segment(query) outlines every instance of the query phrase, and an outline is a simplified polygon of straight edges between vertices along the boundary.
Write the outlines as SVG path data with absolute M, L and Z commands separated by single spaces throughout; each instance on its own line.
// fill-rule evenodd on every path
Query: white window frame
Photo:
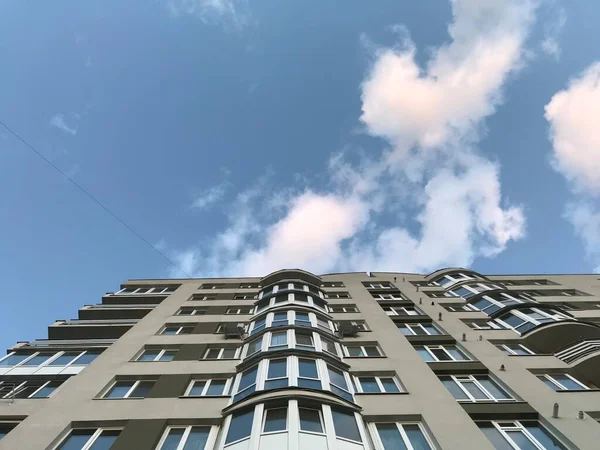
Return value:
M 217 431 L 215 426 L 205 425 L 174 425 L 166 427 L 157 446 L 156 446 L 155 450 L 161 450 L 168 436 L 171 429 L 185 429 L 185 430 L 177 447 L 176 450 L 183 450 L 186 444 L 192 429 L 193 428 L 208 428 L 210 429 L 207 441 L 203 450 L 208 450 L 212 449 L 215 443 L 217 435 Z
M 540 321 L 531 317 L 520 310 L 516 309 L 510 310 L 505 314 L 512 314 L 523 320 L 523 322 L 517 326 L 513 326 L 498 317 L 494 319 L 494 321 L 507 329 L 511 329 L 521 334 L 520 330 L 518 329 L 527 323 L 532 323 L 536 327 L 546 323 L 557 322 L 568 319 L 569 317 L 559 312 L 552 314 L 544 310 L 533 307 L 529 307 L 532 311 L 550 319 L 546 321 Z M 526 331 L 532 330 L 531 328 Z
M 13 397 L 20 393 L 24 389 L 28 387 L 27 384 L 34 380 L 24 380 L 19 383 L 14 385 L 14 387 L 11 391 L 4 393 L 0 395 L 0 399 L 4 398 L 4 399 Z M 29 399 L 33 397 L 36 393 L 50 383 L 56 381 L 60 380 L 49 380 L 45 382 L 34 391 L 25 398 Z M 39 397 L 42 398 L 50 398 L 54 393 L 60 386 L 59 384 L 54 390 L 48 397 Z M 0 381 L 0 386 L 1 388 L 3 383 L 7 383 L 7 387 L 11 382 L 6 382 Z
M 423 315 L 423 313 L 419 311 L 417 307 L 411 306 L 384 306 L 382 307 L 388 316 L 414 316 Z M 405 315 L 400 313 L 397 311 L 405 311 Z M 388 311 L 389 308 L 392 311 Z
M 30 367 L 31 369 L 45 367 L 49 365 L 54 361 L 61 357 L 66 353 L 80 353 L 76 356 L 67 364 L 63 365 L 57 365 L 53 367 L 68 367 L 73 365 L 77 365 L 77 360 L 81 358 L 88 350 L 83 351 L 73 350 L 65 350 L 63 351 L 58 351 L 56 352 L 39 365 L 35 366 L 23 365 L 34 357 L 40 354 L 47 353 L 51 353 L 51 351 L 38 351 L 31 354 L 16 365 L 8 366 L 0 366 L 4 368 L 26 367 Z M 11 352 L 4 356 L 5 357 L 0 358 L 0 362 L 18 353 L 19 352 Z
M 196 324 L 189 323 L 191 324 L 179 325 L 181 326 L 175 325 L 168 325 L 168 324 L 162 327 L 159 333 L 161 335 L 165 335 L 167 336 L 172 335 L 189 334 L 193 334 L 191 333 L 182 333 L 183 328 L 188 328 L 192 327 L 192 332 Z M 164 333 L 167 328 L 176 328 L 174 327 L 178 327 L 178 329 L 176 333 L 172 334 L 171 333 L 167 334 Z
M 494 401 L 498 403 L 503 402 L 514 402 L 516 400 L 505 387 L 504 387 L 494 379 L 488 375 L 486 375 L 491 382 L 496 385 L 500 390 L 505 391 L 508 396 L 508 399 L 497 399 L 476 379 L 474 375 L 449 375 L 457 386 L 461 389 L 468 398 L 469 399 L 456 399 L 457 402 L 464 402 L 477 403 Z M 481 392 L 488 396 L 488 399 L 475 399 L 469 391 L 461 384 L 464 382 L 473 382 Z
M 156 383 L 156 380 L 148 379 L 139 379 L 137 380 L 116 380 L 105 390 L 100 398 L 108 400 L 114 400 L 132 398 L 147 398 L 145 397 L 129 397 L 141 382 L 152 382 Z M 122 382 L 133 382 L 133 384 L 129 390 L 125 393 L 123 397 L 116 397 L 110 398 L 106 397 L 111 391 L 117 383 L 121 383 Z
M 202 308 L 188 307 L 182 307 L 177 311 L 176 315 L 179 316 L 186 316 L 205 315 L 206 313 L 206 309 Z M 191 311 L 191 314 L 182 314 L 182 310 L 183 311 L 187 310 Z
M 60 381 L 58 380 L 50 380 L 46 382 L 26 398 L 34 398 L 35 394 L 44 388 L 49 384 L 55 381 Z M 38 397 L 41 398 L 49 398 L 53 396 L 57 389 L 59 389 L 64 381 L 59 384 L 61 385 L 55 387 L 55 389 L 51 392 L 49 396 L 45 397 Z
M 233 299 L 234 300 L 248 300 L 255 299 L 256 297 L 255 295 L 251 294 L 234 294 Z
M 148 348 L 144 348 L 137 356 L 134 361 L 137 362 L 169 362 L 173 360 L 163 361 L 161 361 L 162 355 L 163 357 L 166 352 L 175 352 L 179 351 L 177 349 L 169 348 L 158 349 Z M 146 361 L 139 359 L 148 351 L 157 351 L 159 352 L 157 356 L 152 360 L 144 360 Z
M 177 288 L 173 288 L 165 286 L 148 286 L 138 287 L 132 292 L 123 292 L 134 287 L 126 286 L 115 293 L 115 295 L 147 295 L 152 294 L 156 295 L 161 294 L 171 294 Z M 149 290 L 146 292 L 139 292 L 142 290 Z
M 522 344 L 499 344 L 496 346 L 506 353 L 513 356 L 525 356 L 527 355 L 522 355 L 515 352 L 510 346 L 517 346 L 524 350 L 528 355 L 537 355 L 534 352 Z
M 368 283 L 365 283 L 364 285 L 366 289 L 397 289 L 389 282 L 380 282 L 378 283 L 372 282 Z
M 398 300 L 402 301 L 403 300 L 407 300 L 399 293 L 372 293 L 373 298 L 377 299 L 378 300 Z
M 368 392 L 364 392 L 361 382 L 360 383 L 361 378 L 374 378 L 378 386 L 379 390 L 379 394 L 396 394 L 406 392 L 404 388 L 398 379 L 396 375 L 382 376 L 378 376 L 372 375 L 365 374 L 361 375 L 353 375 L 354 386 L 356 387 L 357 393 L 377 394 L 377 393 Z M 396 386 L 398 390 L 390 392 L 386 391 L 381 379 L 391 379 Z
M 439 332 L 435 334 L 431 334 L 423 325 L 423 323 L 419 322 L 409 323 L 411 322 L 403 322 L 401 323 L 397 323 L 397 325 L 401 325 L 407 327 L 412 334 L 410 335 L 417 335 L 415 336 L 424 335 L 428 335 L 432 336 L 437 335 L 443 335 L 447 333 L 442 332 L 433 322 L 430 324 L 434 329 L 438 331 Z M 422 329 L 425 333 L 426 334 L 417 334 L 413 329 L 413 327 L 418 327 Z
M 123 430 L 123 428 L 117 427 L 99 427 L 101 428 L 96 428 L 96 430 L 91 436 L 87 442 L 81 448 L 81 450 L 89 450 L 93 445 L 98 438 L 102 433 L 104 431 L 114 431 L 119 430 L 121 433 Z M 64 444 L 71 435 L 73 431 L 80 429 L 87 429 L 89 428 L 83 427 L 79 427 L 81 428 L 76 428 L 70 429 L 66 435 L 61 439 L 59 443 L 52 447 L 55 450 L 59 448 L 63 444 Z M 90 427 L 89 429 L 93 429 L 95 427 Z
M 557 387 L 556 391 L 577 391 L 573 389 L 568 389 L 557 380 L 553 376 L 553 374 L 549 374 L 538 374 L 537 377 L 540 378 L 544 378 L 549 381 Z M 571 375 L 566 373 L 563 373 L 554 375 L 559 375 L 565 376 L 575 383 L 581 387 L 581 390 L 589 390 L 590 388 L 582 383 L 582 382 L 578 380 Z
M 404 445 L 406 446 L 407 450 L 415 450 L 403 427 L 405 425 L 417 425 L 431 449 L 437 449 L 437 446 L 435 446 L 431 437 L 421 422 L 416 422 L 409 421 L 405 422 L 371 422 L 367 425 L 369 429 L 370 433 L 373 438 L 373 442 L 375 446 L 375 450 L 385 450 L 385 448 L 378 431 L 377 424 L 394 424 L 398 429 L 399 433 Z
M 325 298 L 330 299 L 350 299 L 351 297 L 349 293 L 347 292 L 333 292 L 331 293 L 327 293 L 325 297 Z
M 229 350 L 233 347 L 221 347 L 216 346 L 212 347 L 208 347 L 205 352 L 203 356 L 202 360 L 210 360 L 231 359 L 239 359 L 240 349 L 240 347 L 235 348 L 235 354 L 233 358 L 223 358 L 223 353 L 224 355 L 225 350 Z M 211 350 L 215 350 L 217 349 L 219 350 L 219 354 L 217 358 L 207 358 L 208 355 Z
M 455 284 L 459 282 L 470 280 L 480 280 L 481 278 L 473 275 L 467 274 L 463 272 L 455 272 L 450 274 L 446 274 L 437 278 L 433 281 L 428 284 L 434 286 L 438 286 L 442 287 L 446 289 Z M 446 285 L 439 282 L 443 279 L 448 280 Z
M 211 378 L 209 379 L 193 379 L 189 384 L 184 393 L 183 397 L 210 397 L 229 396 L 232 382 L 232 378 Z M 210 385 L 215 381 L 225 381 L 222 394 L 217 395 L 207 395 Z M 196 382 L 204 382 L 205 384 L 202 390 L 201 394 L 189 395 L 194 386 Z
M 452 289 L 448 290 L 443 296 L 462 298 L 466 300 L 472 299 L 471 298 L 476 295 L 484 292 L 494 290 L 501 289 L 503 287 L 489 283 L 472 283 L 470 284 L 461 285 L 460 288 L 464 288 L 471 292 L 474 295 L 469 295 L 468 297 L 464 297 L 459 294 Z
M 261 436 L 277 434 L 284 433 L 288 433 L 290 426 L 290 420 L 289 409 L 288 405 L 284 405 L 286 406 L 270 407 L 264 408 L 262 420 L 261 422 L 260 433 Z M 264 431 L 266 423 L 267 417 L 268 412 L 272 410 L 276 410 L 279 409 L 284 409 L 286 412 L 286 419 L 285 428 L 281 430 L 271 431 Z
M 343 348 L 344 353 L 344 357 L 360 357 L 365 358 L 380 357 L 384 356 L 384 355 L 379 345 L 375 344 L 355 344 L 351 345 L 344 345 Z M 351 347 L 357 347 L 361 349 L 362 355 L 356 356 L 350 355 L 348 348 Z M 369 356 L 365 350 L 368 346 L 370 348 L 372 347 L 378 350 L 379 356 Z
M 252 312 L 254 308 L 252 307 L 229 307 L 226 311 L 225 315 L 247 315 L 252 314 Z
M 313 434 L 319 436 L 326 436 L 326 430 L 325 423 L 323 415 L 323 412 L 321 408 L 310 407 L 298 405 L 298 432 L 300 433 Z M 307 410 L 311 410 L 317 412 L 320 422 L 321 432 L 303 430 L 301 429 L 300 410 L 302 409 Z
M 332 305 L 334 306 L 329 305 L 328 309 L 330 313 L 358 313 L 359 311 L 357 307 L 355 306 L 340 306 Z M 341 309 L 341 311 L 334 311 L 334 309 Z
M 534 446 L 540 450 L 547 450 L 526 428 L 526 427 L 522 425 L 520 421 L 490 421 L 493 425 L 500 433 L 505 440 L 507 444 L 516 450 L 520 450 L 521 447 L 513 441 L 507 431 L 517 431 L 524 435 Z M 498 422 L 505 423 L 513 422 L 513 426 L 501 426 Z M 536 421 L 539 427 L 547 431 L 546 427 L 542 427 L 539 421 Z
M 469 356 L 465 354 L 465 352 L 455 345 L 449 345 L 454 348 L 466 358 L 462 359 L 455 359 L 453 355 L 447 350 L 448 345 L 441 344 L 439 345 L 434 345 L 426 345 L 418 346 L 425 349 L 432 357 L 433 361 L 438 362 L 445 362 L 468 361 L 473 361 Z M 440 360 L 433 352 L 434 348 L 436 350 L 441 350 L 451 359 L 447 360 Z
M 275 318 L 275 314 L 280 314 L 285 313 L 287 316 L 287 324 L 282 326 L 293 326 L 305 328 L 317 328 L 326 331 L 331 334 L 335 333 L 335 327 L 332 321 L 327 318 L 322 317 L 313 312 L 307 311 L 298 311 L 290 309 L 291 310 L 285 310 L 269 312 L 264 316 L 252 321 L 249 328 L 249 334 L 252 335 L 259 333 L 263 330 L 268 329 L 275 329 L 281 326 L 277 326 L 273 327 L 273 323 Z M 311 326 L 301 325 L 297 325 L 297 314 L 304 314 L 308 315 L 308 322 Z M 264 320 L 265 322 L 264 326 L 259 324 L 260 329 L 256 332 L 257 322 Z

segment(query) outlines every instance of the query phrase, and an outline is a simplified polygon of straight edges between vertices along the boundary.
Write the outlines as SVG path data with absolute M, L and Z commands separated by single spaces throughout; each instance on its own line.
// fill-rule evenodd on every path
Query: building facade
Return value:
M 428 275 L 401 273 L 343 273 L 318 276 L 302 270 L 281 270 L 259 278 L 129 280 L 116 292 L 104 295 L 100 304 L 82 306 L 77 320 L 60 320 L 49 326 L 48 339 L 17 343 L 0 360 L 0 450 L 388 450 L 599 449 L 600 443 L 600 277 L 596 275 L 482 275 L 463 268 L 447 268 Z

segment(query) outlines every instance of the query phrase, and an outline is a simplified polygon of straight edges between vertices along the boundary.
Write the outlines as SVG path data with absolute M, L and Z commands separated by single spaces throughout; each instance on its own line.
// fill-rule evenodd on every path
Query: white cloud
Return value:
M 600 274 L 600 211 L 597 207 L 586 201 L 580 201 L 582 202 L 569 204 L 566 210 L 565 216 L 574 226 L 577 234 L 584 242 L 587 255 L 599 265 L 593 270 Z
M 71 135 L 76 135 L 77 131 L 77 126 L 68 125 L 65 118 L 65 114 L 59 113 L 52 117 L 49 124 L 58 128 L 64 132 Z M 77 114 L 73 116 L 75 119 L 79 119 L 81 117 Z
M 591 65 L 579 76 L 572 79 L 566 89 L 556 93 L 545 107 L 545 116 L 550 126 L 550 138 L 553 149 L 552 159 L 553 165 L 570 183 L 573 192 L 578 198 L 574 203 L 567 205 L 565 216 L 574 226 L 576 234 L 583 240 L 587 254 L 596 264 L 600 264 L 600 206 L 597 201 L 600 196 L 600 61 Z
M 557 59 L 560 59 L 561 49 L 559 41 L 559 36 L 566 23 L 566 13 L 563 7 L 559 7 L 554 10 L 555 17 L 544 25 L 544 37 L 541 43 L 541 48 L 544 53 Z
M 362 122 L 370 135 L 383 138 L 390 144 L 389 150 L 365 156 L 359 163 L 349 163 L 342 154 L 330 157 L 327 176 L 332 181 L 328 189 L 318 191 L 305 187 L 286 193 L 275 202 L 264 186 L 254 190 L 245 202 L 238 200 L 232 210 L 230 226 L 213 240 L 193 247 L 195 267 L 189 268 L 194 275 L 261 275 L 285 267 L 301 267 L 318 273 L 337 270 L 373 270 L 428 271 L 447 265 L 470 265 L 477 256 L 492 257 L 505 249 L 510 242 L 521 238 L 525 231 L 525 217 L 520 207 L 507 204 L 502 198 L 497 165 L 478 153 L 476 147 L 484 119 L 494 113 L 502 99 L 502 89 L 510 75 L 523 65 L 523 44 L 532 24 L 535 3 L 526 1 L 476 0 L 453 0 L 453 22 L 449 25 L 450 42 L 439 47 L 423 70 L 415 61 L 416 47 L 405 36 L 395 48 L 376 48 L 372 67 L 362 85 Z M 183 264 L 192 260 L 189 249 L 178 254 Z M 275 203 L 280 206 L 275 214 L 263 207 Z
M 167 0 L 167 7 L 172 16 L 178 17 L 184 14 L 193 15 L 199 18 L 206 23 L 214 23 L 231 24 L 237 28 L 241 28 L 249 24 L 250 18 L 245 0 Z
M 221 183 L 203 191 L 199 193 L 192 203 L 190 208 L 206 209 L 210 206 L 222 200 L 226 192 L 227 187 L 227 183 Z
M 581 76 L 574 78 L 566 89 L 556 93 L 545 107 L 545 116 L 550 125 L 550 136 L 554 150 L 553 161 L 556 169 L 572 182 L 576 190 L 600 194 L 600 61 L 589 66 Z

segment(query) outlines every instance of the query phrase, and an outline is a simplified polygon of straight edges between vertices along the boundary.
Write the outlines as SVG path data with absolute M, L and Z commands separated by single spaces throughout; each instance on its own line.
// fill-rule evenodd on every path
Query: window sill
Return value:
M 216 398 L 226 398 L 228 399 L 232 397 L 229 395 L 201 395 L 195 396 L 189 395 L 187 396 L 179 396 L 176 398 L 185 399 L 197 399 Z
M 560 390 L 555 391 L 555 392 L 560 393 L 564 393 L 583 392 L 600 392 L 600 388 L 590 388 L 588 389 L 582 388 L 580 389 Z
M 375 395 L 377 396 L 382 395 L 405 395 L 410 393 L 406 391 L 401 391 L 403 392 L 374 392 L 364 393 L 366 392 L 358 393 L 353 394 L 356 396 Z
M 387 358 L 387 356 L 344 356 L 343 359 L 365 359 L 382 358 Z

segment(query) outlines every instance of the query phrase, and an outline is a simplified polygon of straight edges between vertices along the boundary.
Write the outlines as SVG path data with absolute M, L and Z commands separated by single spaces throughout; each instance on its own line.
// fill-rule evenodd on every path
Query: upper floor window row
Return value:
M 472 303 L 464 305 L 465 310 L 486 312 L 487 315 L 491 315 L 504 307 L 513 305 L 532 302 L 532 300 L 518 294 L 513 294 L 501 292 L 499 293 L 484 295 L 480 298 Z
M 415 349 L 423 359 L 428 362 L 433 361 L 463 361 L 472 360 L 464 352 L 455 345 L 426 345 L 422 346 L 415 346 Z
M 350 294 L 347 292 L 330 292 L 325 294 L 325 298 L 330 299 L 346 299 L 351 298 Z
M 245 282 L 241 283 L 204 283 L 198 288 L 202 290 L 211 289 L 256 289 L 260 288 L 260 284 L 251 282 Z
M 480 429 L 490 441 L 496 449 L 501 450 L 507 449 L 526 450 L 567 450 L 567 447 L 556 438 L 536 421 L 522 421 L 503 420 L 501 421 L 488 421 L 476 422 Z
M 371 292 L 372 297 L 376 299 L 377 300 L 408 300 L 399 290 L 395 290 L 395 291 L 384 293 Z
M 85 366 L 92 362 L 102 351 L 90 350 L 88 351 L 74 351 L 44 352 L 26 353 L 14 352 L 9 354 L 0 360 L 0 369 L 11 367 L 33 368 L 46 367 L 63 367 L 76 365 L 81 366 Z
M 446 288 L 456 283 L 468 280 L 475 280 L 481 278 L 471 273 L 455 272 L 455 273 L 444 275 L 434 280 L 429 283 L 430 286 L 440 286 Z
M 513 310 L 509 311 L 490 321 L 480 321 L 476 320 L 466 322 L 471 328 L 483 330 L 492 330 L 511 329 L 520 334 L 522 334 L 536 327 L 545 323 L 560 321 L 569 319 L 570 317 L 558 311 L 535 308 L 524 308 L 526 309 Z
M 505 279 L 507 280 L 494 279 L 493 281 L 496 283 L 501 284 L 505 286 L 518 286 L 537 285 L 541 286 L 552 285 L 557 285 L 559 284 L 546 279 Z
M 340 281 L 333 281 L 331 282 L 324 282 L 322 283 L 322 287 L 327 288 L 340 288 L 345 287 L 344 283 Z
M 269 313 L 257 320 L 251 322 L 249 329 L 249 334 L 253 335 L 261 331 L 266 328 L 291 325 L 305 327 L 315 327 L 329 333 L 334 333 L 336 329 L 332 322 L 311 312 L 304 312 L 289 310 Z
M 489 290 L 493 290 L 502 289 L 501 286 L 489 283 L 472 283 L 470 284 L 462 285 L 457 288 L 448 291 L 445 296 L 450 297 L 461 297 L 467 300 L 481 293 Z
M 117 428 L 82 428 L 70 430 L 70 432 L 55 450 L 81 450 L 110 449 L 121 433 L 121 429 Z
M 324 300 L 317 296 L 295 292 L 290 293 L 284 293 L 257 302 L 256 305 L 255 315 L 269 308 L 289 304 L 295 304 L 313 307 L 324 312 L 328 312 L 327 305 Z
M 325 294 L 318 288 L 314 286 L 303 283 L 296 282 L 290 283 L 281 283 L 269 287 L 260 292 L 258 297 L 261 298 L 280 292 L 291 290 L 295 290 L 304 291 L 313 294 L 322 298 L 325 298 Z
M 460 402 L 514 401 L 514 398 L 508 393 L 506 389 L 488 375 L 453 375 L 449 376 L 441 376 L 440 379 L 449 392 Z
M 432 323 L 396 323 L 396 325 L 405 336 L 422 335 L 439 335 L 444 334 Z
M 320 335 L 319 333 L 307 330 L 289 329 L 278 331 L 271 331 L 245 344 L 243 352 L 244 358 L 249 357 L 259 352 L 292 349 L 320 352 L 323 352 L 338 358 L 343 355 L 341 346 L 332 340 Z
M 547 289 L 545 290 L 522 290 L 516 291 L 522 294 L 532 297 L 543 297 L 566 296 L 572 297 L 575 296 L 589 296 L 590 294 L 577 290 L 573 289 Z
M 127 287 L 123 288 L 115 293 L 115 295 L 147 295 L 151 294 L 155 295 L 157 294 L 164 295 L 168 295 L 172 293 L 176 290 L 178 286 L 144 286 L 140 287 Z
M 424 314 L 417 308 L 412 306 L 396 306 L 393 305 L 389 306 L 384 306 L 382 307 L 386 314 L 390 316 L 415 316 Z
M 552 373 L 548 374 L 538 375 L 537 377 L 549 387 L 556 391 L 586 390 L 590 389 L 586 384 L 571 375 L 564 373 Z

